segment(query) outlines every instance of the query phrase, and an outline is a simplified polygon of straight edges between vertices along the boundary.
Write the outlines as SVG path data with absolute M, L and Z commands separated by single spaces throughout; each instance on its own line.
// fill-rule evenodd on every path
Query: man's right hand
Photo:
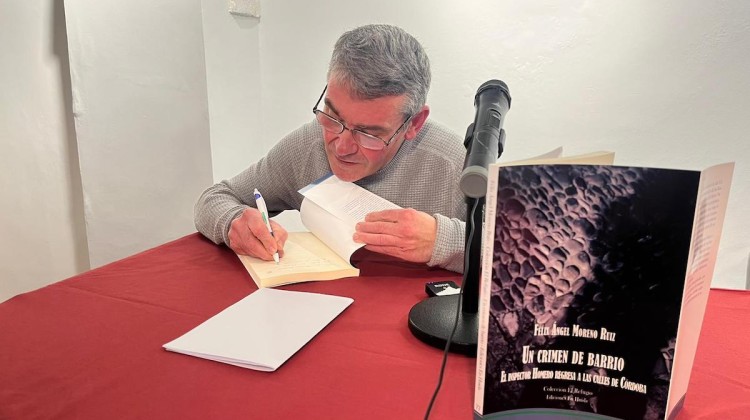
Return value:
M 262 259 L 268 261 L 272 261 L 274 252 L 278 252 L 280 256 L 283 256 L 283 246 L 287 239 L 288 235 L 287 231 L 280 225 L 271 219 L 270 222 L 274 233 L 273 237 L 268 230 L 259 210 L 255 208 L 248 208 L 243 211 L 240 217 L 235 218 L 231 223 L 228 235 L 229 242 L 229 246 L 236 254 L 246 255 Z

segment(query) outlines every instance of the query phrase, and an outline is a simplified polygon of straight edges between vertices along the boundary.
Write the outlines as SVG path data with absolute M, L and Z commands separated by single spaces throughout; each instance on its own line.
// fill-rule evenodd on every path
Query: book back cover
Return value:
M 488 194 L 488 214 L 494 215 L 484 228 L 493 230 L 485 236 L 485 257 L 491 252 L 492 265 L 484 289 L 488 318 L 480 332 L 480 348 L 477 414 L 484 418 L 580 418 L 661 419 L 665 414 L 698 191 L 701 172 L 661 169 L 588 165 L 533 165 L 497 168 L 494 198 Z

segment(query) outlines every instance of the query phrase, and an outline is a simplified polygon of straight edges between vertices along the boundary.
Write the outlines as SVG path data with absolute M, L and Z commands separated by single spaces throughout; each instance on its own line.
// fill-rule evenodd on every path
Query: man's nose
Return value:
M 354 139 L 353 134 L 349 129 L 346 129 L 337 137 L 335 146 L 336 148 L 336 153 L 340 156 L 344 156 L 354 154 L 358 149 L 358 145 Z

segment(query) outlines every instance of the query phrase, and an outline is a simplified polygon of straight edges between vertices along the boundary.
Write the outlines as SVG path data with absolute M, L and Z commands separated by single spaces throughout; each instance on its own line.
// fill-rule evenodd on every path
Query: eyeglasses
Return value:
M 353 129 L 346 127 L 344 123 L 321 110 L 317 108 L 327 89 L 327 84 L 313 108 L 313 111 L 319 124 L 327 131 L 334 134 L 341 134 L 345 130 L 349 130 L 353 138 L 358 145 L 366 149 L 378 151 L 387 147 L 405 126 L 412 116 L 407 117 L 402 124 L 390 138 L 386 141 L 377 136 L 365 132 L 358 129 Z

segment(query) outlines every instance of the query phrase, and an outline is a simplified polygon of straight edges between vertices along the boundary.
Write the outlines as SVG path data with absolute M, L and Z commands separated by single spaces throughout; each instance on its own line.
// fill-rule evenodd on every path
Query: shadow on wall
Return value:
M 746 290 L 750 290 L 750 253 L 748 256 L 748 264 L 746 278 Z
M 57 57 L 59 65 L 59 74 L 62 91 L 62 108 L 65 113 L 68 172 L 70 181 L 70 206 L 68 210 L 75 243 L 75 268 L 77 273 L 88 270 L 90 266 L 85 220 L 82 184 L 77 143 L 74 122 L 72 88 L 69 59 L 67 33 L 64 5 L 64 1 L 48 0 L 53 2 L 52 41 L 52 55 Z

